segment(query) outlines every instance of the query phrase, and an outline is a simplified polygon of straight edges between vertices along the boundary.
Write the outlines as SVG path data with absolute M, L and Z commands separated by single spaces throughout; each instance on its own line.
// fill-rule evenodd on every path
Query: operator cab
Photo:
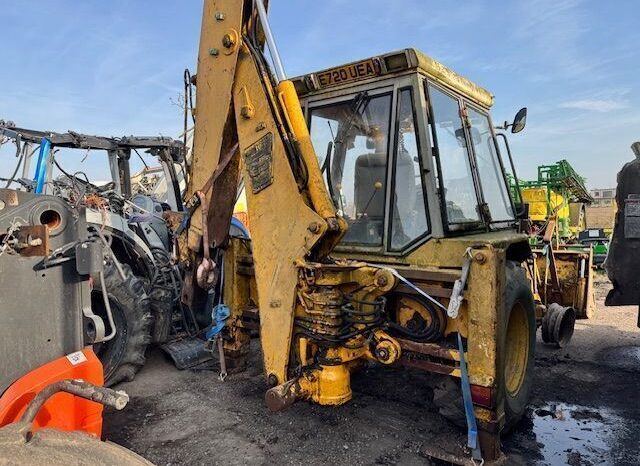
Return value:
M 342 246 L 393 254 L 404 254 L 430 239 L 470 232 L 484 232 L 514 227 L 514 209 L 489 112 L 494 99 L 490 93 L 416 50 L 406 49 L 292 79 L 307 117 L 312 141 L 329 191 L 336 207 L 348 222 L 350 228 L 342 241 Z

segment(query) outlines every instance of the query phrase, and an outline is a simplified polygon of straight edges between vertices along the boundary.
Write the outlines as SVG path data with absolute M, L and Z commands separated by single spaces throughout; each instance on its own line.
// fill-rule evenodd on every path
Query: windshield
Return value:
M 391 93 L 371 97 L 359 96 L 352 100 L 315 108 L 311 110 L 310 131 L 312 142 L 319 157 L 327 185 L 335 204 L 349 224 L 349 229 L 342 242 L 347 243 L 382 246 L 385 211 L 385 195 L 387 183 L 388 141 L 391 113 Z
M 514 215 L 503 171 L 499 159 L 488 116 L 479 112 L 472 108 L 468 108 L 468 114 L 471 125 L 470 132 L 473 144 L 480 181 L 484 199 L 489 208 L 492 221 L 497 222 L 514 220 Z
M 480 221 L 477 196 L 468 153 L 458 100 L 441 91 L 429 83 L 429 93 L 432 112 L 430 116 L 429 123 L 439 158 L 441 173 L 441 182 L 448 220 L 449 224 L 475 223 Z

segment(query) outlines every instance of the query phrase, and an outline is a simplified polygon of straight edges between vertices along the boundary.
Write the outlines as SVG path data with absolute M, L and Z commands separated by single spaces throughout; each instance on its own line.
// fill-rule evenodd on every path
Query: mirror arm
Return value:
M 519 198 L 520 204 L 524 206 L 524 205 L 521 188 L 520 187 L 519 181 L 513 160 L 508 139 L 504 133 L 496 133 L 496 137 L 502 137 L 506 148 L 515 183 Z M 519 218 L 525 211 L 524 207 L 523 207 L 521 211 L 516 212 L 516 217 Z

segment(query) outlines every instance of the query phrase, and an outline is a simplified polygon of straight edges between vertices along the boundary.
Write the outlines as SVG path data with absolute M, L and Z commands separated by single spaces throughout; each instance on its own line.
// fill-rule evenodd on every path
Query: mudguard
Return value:
M 90 347 L 86 347 L 81 351 L 75 352 L 49 362 L 29 372 L 15 381 L 0 397 L 0 427 L 18 421 L 29 403 L 43 388 L 55 382 L 67 379 L 80 379 L 98 386 L 103 386 L 103 368 L 98 358 Z M 32 433 L 44 427 L 53 428 L 65 431 L 82 431 L 100 438 L 102 431 L 102 414 L 103 408 L 101 404 L 78 397 L 68 393 L 60 392 L 48 399 L 38 413 L 33 423 Z

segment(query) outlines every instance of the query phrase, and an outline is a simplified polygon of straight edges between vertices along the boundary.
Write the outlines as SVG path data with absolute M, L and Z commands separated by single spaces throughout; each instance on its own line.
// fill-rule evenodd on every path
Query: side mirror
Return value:
M 521 131 L 525 128 L 527 115 L 527 108 L 523 106 L 517 113 L 514 118 L 513 122 L 511 126 L 511 133 L 517 133 Z

